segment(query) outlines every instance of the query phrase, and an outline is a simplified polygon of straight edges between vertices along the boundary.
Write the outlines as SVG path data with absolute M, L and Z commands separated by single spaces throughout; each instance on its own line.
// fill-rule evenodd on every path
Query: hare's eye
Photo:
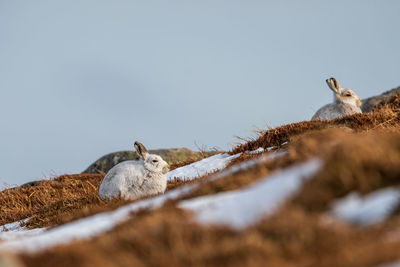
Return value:
M 347 93 L 346 96 L 351 96 L 351 94 L 349 93 Z
M 153 160 L 153 164 L 154 163 L 158 162 L 158 160 Z

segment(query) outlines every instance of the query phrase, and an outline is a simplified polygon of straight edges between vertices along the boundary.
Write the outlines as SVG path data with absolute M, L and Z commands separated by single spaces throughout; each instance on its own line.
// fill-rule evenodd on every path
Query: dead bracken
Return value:
M 198 185 L 193 191 L 154 210 L 141 210 L 116 227 L 91 239 L 77 241 L 64 245 L 60 245 L 35 254 L 22 253 L 17 256 L 28 266 L 238 266 L 374 266 L 399 260 L 400 239 L 392 236 L 400 230 L 399 206 L 387 220 L 371 226 L 363 227 L 342 222 L 333 222 L 325 217 L 333 201 L 355 192 L 365 195 L 379 189 L 400 185 L 400 95 L 395 95 L 389 102 L 379 105 L 371 113 L 357 114 L 329 121 L 308 121 L 290 124 L 261 132 L 258 138 L 251 140 L 234 148 L 232 154 L 242 153 L 232 162 L 229 167 L 279 151 L 286 151 L 282 155 L 273 159 L 260 160 L 255 164 L 231 173 L 220 179 L 210 179 L 215 173 L 193 180 L 176 179 L 168 183 L 168 191 L 189 183 Z M 196 222 L 192 214 L 176 206 L 180 200 L 244 188 L 280 170 L 313 158 L 323 159 L 323 167 L 272 216 L 264 218 L 244 230 L 236 231 L 227 226 L 201 225 Z M 96 213 L 115 209 L 129 202 L 118 199 L 103 202 L 98 195 L 98 190 L 103 174 L 81 174 L 77 175 L 66 175 L 25 188 L 8 189 L 0 193 L 0 223 L 4 224 L 28 218 L 27 227 L 32 228 L 55 226 L 79 219 Z M 243 153 L 260 148 L 275 147 L 274 151 L 257 154 Z

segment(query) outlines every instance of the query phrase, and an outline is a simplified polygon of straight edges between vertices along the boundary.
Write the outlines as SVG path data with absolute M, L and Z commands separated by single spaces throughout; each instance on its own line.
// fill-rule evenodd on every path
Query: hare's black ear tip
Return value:
M 138 141 L 135 141 L 134 145 L 137 146 L 143 146 L 143 144 Z

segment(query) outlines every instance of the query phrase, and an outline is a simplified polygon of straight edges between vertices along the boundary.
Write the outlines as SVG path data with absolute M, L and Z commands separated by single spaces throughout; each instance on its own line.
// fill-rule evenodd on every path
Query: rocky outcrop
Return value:
M 363 112 L 370 112 L 375 106 L 379 104 L 386 103 L 392 96 L 396 94 L 400 94 L 400 87 L 397 87 L 380 95 L 368 98 L 363 100 L 363 104 L 362 104 L 361 108 Z
M 83 173 L 99 173 L 103 172 L 106 173 L 114 166 L 119 163 L 123 161 L 130 160 L 137 160 L 140 158 L 135 151 L 121 151 L 108 154 L 102 157 L 89 166 Z M 174 149 L 168 149 L 150 150 L 149 153 L 159 155 L 170 165 L 178 162 L 182 162 L 186 161 L 190 159 L 198 159 L 203 157 L 203 153 L 199 152 L 195 152 L 189 149 L 185 148 L 176 148 Z M 207 152 L 210 156 L 213 153 Z

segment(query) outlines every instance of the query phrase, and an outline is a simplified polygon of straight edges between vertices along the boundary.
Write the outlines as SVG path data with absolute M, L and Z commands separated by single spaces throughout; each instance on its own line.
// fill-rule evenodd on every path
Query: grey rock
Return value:
M 398 87 L 391 90 L 377 96 L 371 97 L 364 100 L 363 101 L 361 108 L 363 112 L 370 112 L 373 108 L 379 104 L 386 103 L 392 96 L 396 94 L 400 94 L 400 87 Z
M 135 151 L 121 151 L 108 154 L 100 158 L 88 167 L 83 173 L 106 173 L 114 166 L 121 162 L 128 160 L 138 160 L 139 157 Z M 169 149 L 149 150 L 149 153 L 159 155 L 170 165 L 178 162 L 182 162 L 192 158 L 197 158 L 199 159 L 203 157 L 203 152 L 196 152 L 186 148 L 172 148 L 174 149 Z M 207 156 L 214 154 L 214 152 L 206 152 Z
M 46 181 L 44 180 L 36 180 L 38 181 L 33 181 L 25 183 L 19 186 L 12 187 L 4 189 L 3 191 L 10 190 L 17 190 L 21 188 L 28 188 L 34 186 L 38 186 L 42 181 Z
M 22 184 L 20 187 L 24 188 L 28 188 L 30 187 L 39 185 L 43 180 L 36 180 L 38 181 L 33 181 Z

